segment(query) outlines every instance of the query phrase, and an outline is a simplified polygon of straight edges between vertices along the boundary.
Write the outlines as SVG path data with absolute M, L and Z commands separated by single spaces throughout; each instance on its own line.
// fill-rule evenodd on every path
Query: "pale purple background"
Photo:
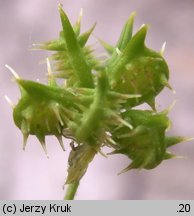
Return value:
M 44 41 L 57 37 L 57 32 L 61 29 L 56 0 L 0 0 L 0 199 L 62 199 L 64 194 L 62 188 L 66 175 L 68 151 L 63 153 L 55 138 L 47 138 L 47 145 L 51 158 L 47 159 L 35 137 L 30 137 L 25 154 L 22 150 L 22 134 L 14 124 L 12 118 L 12 111 L 4 99 L 4 94 L 8 95 L 16 104 L 20 95 L 16 84 L 11 81 L 12 76 L 3 65 L 8 64 L 14 68 L 21 77 L 34 80 L 38 78 L 45 83 L 46 65 L 40 63 L 48 53 L 40 51 L 28 51 L 32 43 Z M 84 9 L 83 30 L 87 30 L 96 20 L 97 24 L 94 34 L 111 43 L 115 43 L 122 27 L 128 16 L 133 10 L 138 11 L 135 23 L 136 31 L 143 22 L 151 25 L 146 42 L 149 46 L 159 51 L 163 42 L 168 41 L 165 55 L 171 71 L 170 83 L 177 92 L 174 96 L 169 90 L 165 90 L 158 99 L 159 109 L 167 107 L 175 98 L 178 102 L 170 114 L 174 126 L 169 133 L 179 135 L 194 136 L 194 37 L 194 0 L 188 0 L 148 0 L 144 1 L 110 0 L 68 0 L 61 1 L 72 22 L 75 21 L 81 7 Z M 117 173 L 129 163 L 128 159 L 123 156 L 113 156 L 108 159 L 98 155 L 92 163 L 82 181 L 76 199 L 194 199 L 194 142 L 190 141 L 173 148 L 174 152 L 187 158 L 183 159 L 176 159 L 164 162 L 154 170 L 148 171 L 131 171 L 117 177 Z M 102 51 L 101 45 L 96 45 L 96 39 L 92 38 L 91 43 L 95 43 L 96 50 Z

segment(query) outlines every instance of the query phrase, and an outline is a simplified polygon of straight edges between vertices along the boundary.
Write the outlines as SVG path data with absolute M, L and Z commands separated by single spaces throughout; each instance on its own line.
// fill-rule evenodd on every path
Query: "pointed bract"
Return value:
M 78 38 L 79 45 L 82 47 L 84 47 L 88 40 L 93 31 L 96 26 L 96 22 L 88 31 L 80 35 Z
M 81 8 L 80 11 L 79 16 L 73 28 L 76 35 L 79 35 L 80 34 L 81 24 L 82 19 L 83 15 L 83 8 Z
M 62 149 L 63 149 L 64 152 L 65 150 L 65 148 L 63 143 L 62 136 L 60 135 L 58 135 L 56 136 Z
M 45 137 L 40 134 L 38 135 L 37 136 L 38 140 L 39 140 L 42 147 L 47 157 L 48 159 L 49 157 L 49 156 L 46 146 L 45 141 Z
M 113 46 L 102 40 L 98 38 L 99 41 L 104 48 L 109 54 L 113 54 L 113 53 L 115 50 L 114 46 Z
M 132 12 L 130 16 L 122 30 L 119 40 L 117 43 L 117 47 L 121 50 L 123 50 L 126 46 L 127 44 L 131 39 L 133 31 L 133 25 L 134 19 L 136 15 L 136 12 Z
M 59 11 L 63 28 L 64 37 L 65 43 L 66 41 L 67 50 L 71 63 L 80 82 L 80 85 L 83 87 L 89 87 L 89 88 L 93 87 L 93 81 L 90 68 L 87 64 L 81 51 L 80 47 L 76 38 L 76 36 L 72 27 L 67 16 L 60 5 L 59 6 Z
M 28 137 L 29 135 L 27 133 L 23 133 L 23 150 L 25 151 L 26 146 Z
M 194 139 L 194 138 L 185 137 L 177 136 L 172 136 L 170 137 L 165 137 L 165 142 L 167 147 L 170 147 L 180 143 L 190 141 Z

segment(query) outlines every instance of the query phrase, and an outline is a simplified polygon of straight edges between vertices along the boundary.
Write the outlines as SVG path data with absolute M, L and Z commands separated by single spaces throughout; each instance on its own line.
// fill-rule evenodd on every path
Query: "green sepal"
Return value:
M 177 156 L 176 155 L 169 152 L 166 152 L 165 155 L 164 160 L 167 160 L 177 158 Z
M 116 81 L 119 77 L 124 69 L 125 69 L 126 64 L 136 56 L 144 51 L 145 46 L 144 45 L 145 38 L 147 33 L 148 26 L 146 25 L 144 25 L 132 38 L 127 44 L 125 48 L 121 53 L 119 56 L 118 54 L 116 60 L 108 62 L 107 69 L 109 71 L 111 80 Z
M 123 48 L 124 50 L 127 44 L 131 39 L 133 31 L 134 16 L 135 17 L 136 16 L 136 12 L 132 12 L 130 16 L 125 24 L 125 26 L 124 26 L 119 39 L 116 46 L 117 47 L 118 47 L 122 52 Z
M 96 22 L 90 29 L 82 34 L 78 37 L 78 42 L 81 47 L 84 47 L 88 40 L 93 31 L 96 26 Z
M 58 39 L 52 40 L 39 44 L 35 44 L 35 49 L 40 49 L 54 51 L 66 51 L 67 53 L 66 43 L 65 45 L 64 34 L 62 30 L 60 33 L 60 37 Z M 93 31 L 96 25 L 96 22 L 90 29 L 82 34 L 77 36 L 77 40 L 79 44 L 80 47 L 84 47 Z
M 167 147 L 170 147 L 183 142 L 193 140 L 193 138 L 184 137 L 178 136 L 172 136 L 168 137 L 165 137 L 165 142 Z
M 62 8 L 60 4 L 59 7 L 59 11 L 61 19 L 62 27 L 63 27 L 64 39 L 66 43 L 67 50 L 69 58 L 75 73 L 80 83 L 80 86 L 84 87 L 93 88 L 94 84 L 93 85 L 93 80 L 91 72 L 91 69 L 87 64 L 84 58 L 84 56 L 82 52 L 80 47 L 73 29 L 66 14 L 65 13 Z
M 45 42 L 41 44 L 37 44 L 37 46 L 35 43 L 35 49 L 40 49 L 54 51 L 64 51 L 66 50 L 66 46 L 65 41 L 60 38 L 58 39 L 53 40 L 46 42 Z
M 102 40 L 98 38 L 99 41 L 103 47 L 107 52 L 109 54 L 113 54 L 114 50 L 115 52 L 115 47 Z
M 81 25 L 82 18 L 83 14 L 83 10 L 81 7 L 80 12 L 80 13 L 75 24 L 74 23 L 73 29 L 77 37 L 78 36 L 80 35 Z
M 43 100 L 47 101 L 52 100 L 62 104 L 62 105 L 66 106 L 70 106 L 75 107 L 74 103 L 76 102 L 76 96 L 69 91 L 58 87 L 55 87 L 46 85 L 36 82 L 28 80 L 24 80 L 20 79 L 16 81 L 22 90 L 23 93 L 23 91 L 27 93 L 27 95 L 30 95 L 30 97 L 34 98 L 38 101 L 42 101 Z
M 112 53 L 112 55 L 109 61 L 108 62 L 108 66 L 113 65 L 118 58 L 118 54 L 116 49 L 117 49 L 121 52 L 123 52 L 123 51 L 126 47 L 128 43 L 131 39 L 133 31 L 133 24 L 135 15 L 136 15 L 134 11 L 130 16 L 126 23 L 125 24 L 122 31 L 118 41 Z

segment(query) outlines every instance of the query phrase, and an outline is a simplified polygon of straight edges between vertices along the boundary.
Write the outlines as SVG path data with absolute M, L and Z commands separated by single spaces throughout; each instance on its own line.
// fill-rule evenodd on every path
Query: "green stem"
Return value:
M 68 187 L 66 191 L 66 193 L 64 199 L 65 200 L 73 200 L 79 185 L 79 181 L 77 181 L 73 183 L 68 185 Z

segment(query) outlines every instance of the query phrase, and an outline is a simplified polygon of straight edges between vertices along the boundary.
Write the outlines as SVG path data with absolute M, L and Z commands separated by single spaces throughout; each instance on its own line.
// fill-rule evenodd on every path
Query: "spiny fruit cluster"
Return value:
M 79 181 L 86 171 L 89 164 L 98 152 L 102 153 L 101 148 L 105 146 L 112 148 L 112 154 L 125 154 L 132 162 L 124 171 L 136 168 L 140 168 L 151 169 L 159 165 L 163 160 L 172 158 L 174 156 L 166 150 L 167 148 L 180 142 L 186 139 L 182 137 L 169 137 L 165 135 L 167 127 L 169 127 L 168 110 L 161 112 L 157 112 L 155 106 L 155 98 L 165 86 L 170 87 L 168 83 L 169 76 L 169 72 L 167 64 L 162 55 L 163 50 L 159 53 L 150 49 L 145 46 L 145 38 L 148 30 L 148 26 L 144 25 L 133 35 L 133 25 L 135 13 L 131 14 L 124 27 L 116 46 L 112 46 L 103 41 L 99 40 L 109 55 L 105 61 L 100 61 L 94 54 L 92 47 L 86 44 L 90 36 L 94 29 L 95 24 L 87 31 L 81 34 L 80 31 L 82 13 L 73 27 L 60 4 L 59 10 L 62 26 L 62 30 L 59 35 L 59 38 L 42 44 L 36 45 L 36 48 L 48 50 L 55 52 L 47 59 L 48 75 L 48 83 L 47 85 L 32 81 L 22 80 L 16 74 L 16 80 L 20 88 L 21 94 L 21 98 L 18 103 L 14 108 L 13 115 L 15 123 L 23 133 L 24 139 L 24 149 L 29 135 L 35 135 L 39 140 L 46 153 L 45 136 L 50 135 L 56 136 L 64 150 L 62 141 L 62 137 L 70 138 L 72 140 L 71 145 L 72 149 L 69 156 L 69 160 L 68 176 L 66 182 L 68 184 Z M 138 110 L 135 106 L 143 103 L 147 103 L 151 106 L 151 110 Z M 58 78 L 63 81 L 58 82 Z M 53 63 L 51 68 L 50 61 Z

